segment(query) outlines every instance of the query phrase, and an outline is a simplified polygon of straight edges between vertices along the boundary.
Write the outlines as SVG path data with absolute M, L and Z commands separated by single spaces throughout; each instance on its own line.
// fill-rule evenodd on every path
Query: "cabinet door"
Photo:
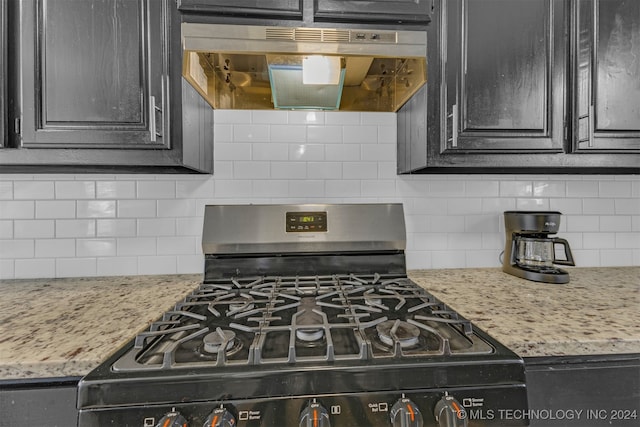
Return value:
M 166 109 L 167 69 L 163 31 L 162 2 L 151 0 L 71 0 L 61 1 L 43 0 L 23 2 L 20 19 L 22 27 L 20 36 L 21 64 L 21 94 L 15 96 L 21 101 L 22 119 L 22 131 L 14 145 L 29 148 L 43 147 L 58 148 L 168 148 L 169 138 L 165 138 L 164 113 Z
M 426 23 L 430 21 L 430 15 L 432 7 L 432 0 L 317 0 L 315 3 L 315 9 L 314 13 L 316 21 L 330 20 L 339 20 L 355 22 L 396 22 L 419 23 Z
M 565 108 L 565 83 L 566 41 L 565 35 L 566 2 L 553 0 L 456 0 L 443 2 L 448 9 L 446 17 L 446 86 L 447 136 L 441 147 L 442 154 L 454 152 L 510 152 L 551 151 L 559 152 L 563 151 Z
M 576 42 L 574 59 L 575 87 L 576 98 L 574 104 L 574 113 L 575 151 L 581 152 L 606 151 L 640 152 L 640 2 L 636 0 L 579 0 L 574 11 L 574 38 Z
M 227 15 L 248 16 L 283 18 L 294 18 L 301 19 L 303 11 L 302 0 L 178 0 L 178 8 L 183 11 L 204 12 Z
M 6 102 L 7 81 L 8 73 L 6 61 L 7 55 L 6 43 L 7 33 L 7 7 L 6 2 L 2 1 L 0 4 L 0 149 L 8 145 L 7 141 L 6 124 L 7 117 Z

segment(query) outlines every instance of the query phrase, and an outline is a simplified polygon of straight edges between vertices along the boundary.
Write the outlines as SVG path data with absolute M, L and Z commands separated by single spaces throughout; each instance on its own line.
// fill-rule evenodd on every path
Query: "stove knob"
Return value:
M 175 411 L 171 411 L 164 416 L 160 420 L 156 425 L 156 427 L 187 427 L 187 420 L 179 412 Z
M 404 396 L 396 402 L 392 407 L 390 413 L 392 425 L 395 427 L 423 427 L 423 418 L 416 404 Z
M 221 406 L 221 407 L 215 409 L 207 418 L 203 426 L 204 427 L 236 427 L 236 420 L 233 414 L 225 408 Z
M 445 396 L 439 401 L 437 403 L 434 410 L 435 417 L 438 422 L 440 427 L 468 427 L 468 422 L 467 413 L 463 406 L 452 396 L 445 394 Z
M 299 427 L 330 427 L 329 413 L 325 408 L 314 400 L 309 402 L 309 405 L 305 407 L 300 416 Z

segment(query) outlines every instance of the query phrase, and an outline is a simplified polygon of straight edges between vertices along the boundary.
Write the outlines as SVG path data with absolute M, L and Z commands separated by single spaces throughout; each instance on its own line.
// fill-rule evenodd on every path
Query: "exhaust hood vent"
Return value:
M 357 111 L 397 111 L 426 81 L 426 31 L 396 31 L 388 30 L 275 27 L 182 23 L 183 61 L 183 75 L 214 109 L 305 109 Z M 334 64 L 329 68 L 320 68 L 323 63 Z M 309 77 L 312 70 L 315 77 Z

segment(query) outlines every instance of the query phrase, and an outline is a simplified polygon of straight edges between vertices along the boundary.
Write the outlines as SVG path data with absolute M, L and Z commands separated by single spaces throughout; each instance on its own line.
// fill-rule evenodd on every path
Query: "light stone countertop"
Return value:
M 497 268 L 425 270 L 410 271 L 409 276 L 435 296 L 522 357 L 640 353 L 640 267 L 609 267 L 605 268 L 569 268 L 570 282 L 566 284 L 550 284 L 534 282 L 509 275 Z
M 531 282 L 508 275 L 497 269 L 410 270 L 409 276 L 455 310 L 523 357 L 534 356 L 640 353 L 640 267 L 617 268 L 575 268 L 570 270 L 571 283 L 563 285 L 551 285 Z M 0 380 L 80 376 L 86 374 L 199 285 L 202 275 L 169 275 L 165 276 L 135 276 L 88 278 L 17 280 L 0 281 Z
M 132 276 L 56 279 L 8 280 L 0 281 L 0 380 L 28 378 L 83 376 L 145 328 L 201 283 L 202 275 L 169 275 L 165 276 Z

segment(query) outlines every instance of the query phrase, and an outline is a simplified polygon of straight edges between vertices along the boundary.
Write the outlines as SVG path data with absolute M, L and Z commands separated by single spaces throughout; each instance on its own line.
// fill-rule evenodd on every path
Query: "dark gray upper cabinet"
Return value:
M 178 0 L 178 7 L 180 11 L 193 14 L 208 14 L 226 16 L 230 18 L 259 18 L 281 20 L 300 20 L 311 26 L 315 23 L 329 23 L 396 24 L 412 24 L 421 25 L 429 22 L 432 8 L 432 0 Z
M 301 19 L 303 14 L 303 0 L 178 0 L 178 7 L 181 11 L 194 12 L 202 12 L 226 15 L 256 17 Z
M 398 113 L 398 173 L 519 173 L 640 173 L 640 157 L 601 151 L 583 155 L 573 152 L 575 133 L 572 126 L 571 101 L 574 92 L 569 84 L 574 78 L 569 67 L 572 51 L 573 2 L 558 0 L 437 0 L 428 33 L 428 87 L 423 95 L 412 98 Z M 636 111 L 617 118 L 615 126 L 626 126 L 626 137 L 639 128 L 638 100 L 628 101 L 620 100 L 622 104 Z M 628 85 L 634 77 L 626 78 L 608 85 Z M 600 87 L 610 98 L 615 93 Z M 610 5 L 615 1 L 600 1 L 600 5 Z M 636 92 L 638 87 L 638 73 L 636 69 Z M 634 144 L 629 137 L 626 145 Z M 635 20 L 638 29 L 637 12 Z
M 432 6 L 432 0 L 316 0 L 314 16 L 316 21 L 338 20 L 339 21 L 360 22 L 364 21 L 371 22 L 388 22 L 399 23 L 403 22 L 412 23 L 429 23 Z
M 166 57 L 163 53 L 163 13 L 162 2 L 155 1 L 79 0 L 23 2 L 20 47 L 22 53 L 21 92 L 20 100 L 22 112 L 22 132 L 15 135 L 14 146 L 29 147 L 85 147 L 102 148 L 118 146 L 122 148 L 144 147 L 168 148 L 169 140 L 165 137 L 165 112 L 167 108 L 166 84 L 168 72 Z
M 4 1 L 0 3 L 0 142 L 0 150 L 7 145 L 6 120 L 7 116 L 6 109 L 7 73 L 7 63 L 6 65 L 7 49 L 6 41 L 7 33 L 6 4 Z
M 9 149 L 0 151 L 0 165 L 6 170 L 20 172 L 54 171 L 67 172 L 87 171 L 166 172 L 212 172 L 212 158 L 199 158 L 199 153 L 212 151 L 205 144 L 212 145 L 212 131 L 195 132 L 191 128 L 185 140 L 183 133 L 182 83 L 180 78 L 168 78 L 181 75 L 180 19 L 173 0 L 67 0 L 63 2 L 48 0 L 9 0 L 9 21 L 14 23 L 9 34 L 10 56 L 9 122 L 14 124 L 9 131 Z
M 574 11 L 574 37 L 576 41 L 573 64 L 575 76 L 574 128 L 576 135 L 575 152 L 607 151 L 640 152 L 640 2 L 636 0 L 609 0 L 603 1 L 579 0 Z

